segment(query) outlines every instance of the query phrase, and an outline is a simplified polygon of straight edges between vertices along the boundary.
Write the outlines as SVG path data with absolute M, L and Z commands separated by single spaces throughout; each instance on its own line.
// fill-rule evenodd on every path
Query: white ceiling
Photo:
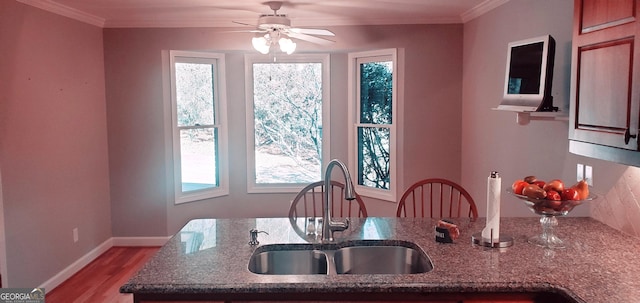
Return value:
M 259 15 L 273 13 L 265 3 L 269 0 L 16 0 L 20 2 L 101 27 L 238 27 L 233 21 L 255 25 Z M 291 20 L 293 26 L 375 25 L 386 24 L 423 24 L 446 23 L 464 23 L 510 0 L 285 0 L 278 14 L 286 14 Z

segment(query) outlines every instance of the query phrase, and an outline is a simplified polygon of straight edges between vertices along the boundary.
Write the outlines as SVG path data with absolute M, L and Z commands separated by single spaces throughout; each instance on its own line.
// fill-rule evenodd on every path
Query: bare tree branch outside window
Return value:
M 254 110 L 256 169 L 256 183 L 311 183 L 321 179 L 322 147 L 322 63 L 257 63 L 253 65 L 254 81 Z
M 375 188 L 389 189 L 390 185 L 390 133 L 388 125 L 392 125 L 392 62 L 373 62 L 360 65 L 360 127 L 358 127 L 358 184 Z

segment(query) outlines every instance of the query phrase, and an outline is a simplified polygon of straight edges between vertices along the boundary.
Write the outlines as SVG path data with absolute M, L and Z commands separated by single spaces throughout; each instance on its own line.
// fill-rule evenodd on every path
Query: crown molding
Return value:
M 105 19 L 82 11 L 66 6 L 50 0 L 17 0 L 18 2 L 45 10 L 51 12 L 55 14 L 60 15 L 79 21 L 93 25 L 103 28 L 105 24 Z
M 215 20 L 210 19 L 206 20 L 201 19 L 159 20 L 120 20 L 114 19 L 110 20 L 84 12 L 80 10 L 58 3 L 54 0 L 15 0 L 19 2 L 79 21 L 103 28 L 125 28 L 129 27 L 136 28 L 163 27 L 232 27 L 233 21 L 219 18 Z M 482 15 L 501 5 L 506 3 L 510 0 L 486 0 L 475 7 L 461 14 L 459 18 L 443 18 L 409 19 L 379 19 L 373 18 L 365 21 L 366 24 L 384 25 L 399 24 L 438 24 L 465 23 Z M 362 25 L 364 20 L 359 20 L 355 22 L 338 18 L 330 21 L 325 18 L 321 20 L 314 20 L 306 18 L 301 24 L 296 23 L 296 26 L 322 26 L 329 24 L 336 26 Z
M 467 11 L 461 14 L 462 23 L 465 23 L 478 17 L 510 1 L 508 0 L 487 0 Z
M 115 19 L 107 20 L 104 25 L 105 28 L 172 28 L 207 27 L 238 27 L 238 23 L 243 23 L 250 24 L 255 23 L 255 19 L 249 19 L 247 20 L 241 19 L 217 18 L 215 19 L 172 19 L 154 20 L 142 19 L 138 20 L 130 19 Z M 334 26 L 382 25 L 419 24 L 454 24 L 462 22 L 460 18 L 409 18 L 403 19 L 381 18 L 365 18 L 355 21 L 342 18 L 302 18 L 298 19 L 292 18 L 292 23 L 297 27 L 308 27 L 325 26 L 329 25 Z

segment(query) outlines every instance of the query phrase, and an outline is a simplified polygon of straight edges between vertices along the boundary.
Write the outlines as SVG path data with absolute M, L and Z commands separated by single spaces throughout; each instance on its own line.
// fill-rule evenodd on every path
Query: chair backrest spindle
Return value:
M 398 204 L 396 216 L 401 217 L 406 217 L 413 213 L 413 217 L 436 217 L 437 214 L 441 218 L 447 216 L 452 218 L 461 216 L 463 208 L 468 208 L 466 215 L 471 218 L 478 218 L 477 209 L 474 200 L 464 188 L 456 183 L 446 179 L 436 178 L 431 178 L 418 181 L 411 186 L 405 191 Z M 425 212 L 428 206 L 428 214 Z M 407 208 L 413 208 L 409 211 Z
M 319 181 L 310 184 L 303 188 L 294 198 L 291 203 L 289 214 L 289 218 L 306 217 L 320 217 L 324 215 L 323 203 L 324 197 L 324 181 Z M 345 188 L 344 184 L 332 180 L 330 184 L 329 193 L 332 201 L 331 208 L 331 212 L 334 217 L 349 217 L 354 216 L 363 217 L 367 217 L 367 213 L 366 208 L 361 196 L 356 193 L 356 199 L 349 201 L 344 198 Z

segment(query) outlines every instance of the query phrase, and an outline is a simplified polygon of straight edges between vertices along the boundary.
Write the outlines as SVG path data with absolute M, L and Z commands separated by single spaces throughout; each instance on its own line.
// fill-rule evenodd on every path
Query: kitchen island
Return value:
M 454 219 L 461 231 L 460 238 L 451 244 L 436 243 L 434 233 L 435 219 L 393 218 L 351 218 L 351 227 L 345 232 L 335 234 L 337 242 L 349 240 L 402 240 L 414 242 L 428 254 L 434 266 L 433 271 L 418 274 L 310 275 L 268 275 L 251 273 L 248 268 L 249 259 L 256 248 L 267 244 L 319 242 L 319 238 L 306 235 L 304 218 L 294 221 L 284 218 L 222 219 L 198 219 L 190 221 L 183 229 L 170 239 L 146 265 L 119 290 L 124 293 L 133 293 L 135 302 L 176 301 L 275 301 L 279 300 L 338 301 L 397 301 L 474 302 L 496 298 L 522 302 L 560 302 L 619 303 L 640 301 L 640 240 L 622 233 L 590 218 L 559 218 L 556 234 L 568 242 L 566 248 L 550 250 L 527 243 L 527 238 L 541 232 L 539 218 L 501 218 L 501 233 L 512 235 L 515 245 L 504 249 L 492 249 L 472 245 L 472 234 L 481 231 L 485 224 L 484 217 L 474 222 L 467 219 Z M 267 232 L 258 234 L 259 245 L 249 245 L 249 230 L 254 228 Z

